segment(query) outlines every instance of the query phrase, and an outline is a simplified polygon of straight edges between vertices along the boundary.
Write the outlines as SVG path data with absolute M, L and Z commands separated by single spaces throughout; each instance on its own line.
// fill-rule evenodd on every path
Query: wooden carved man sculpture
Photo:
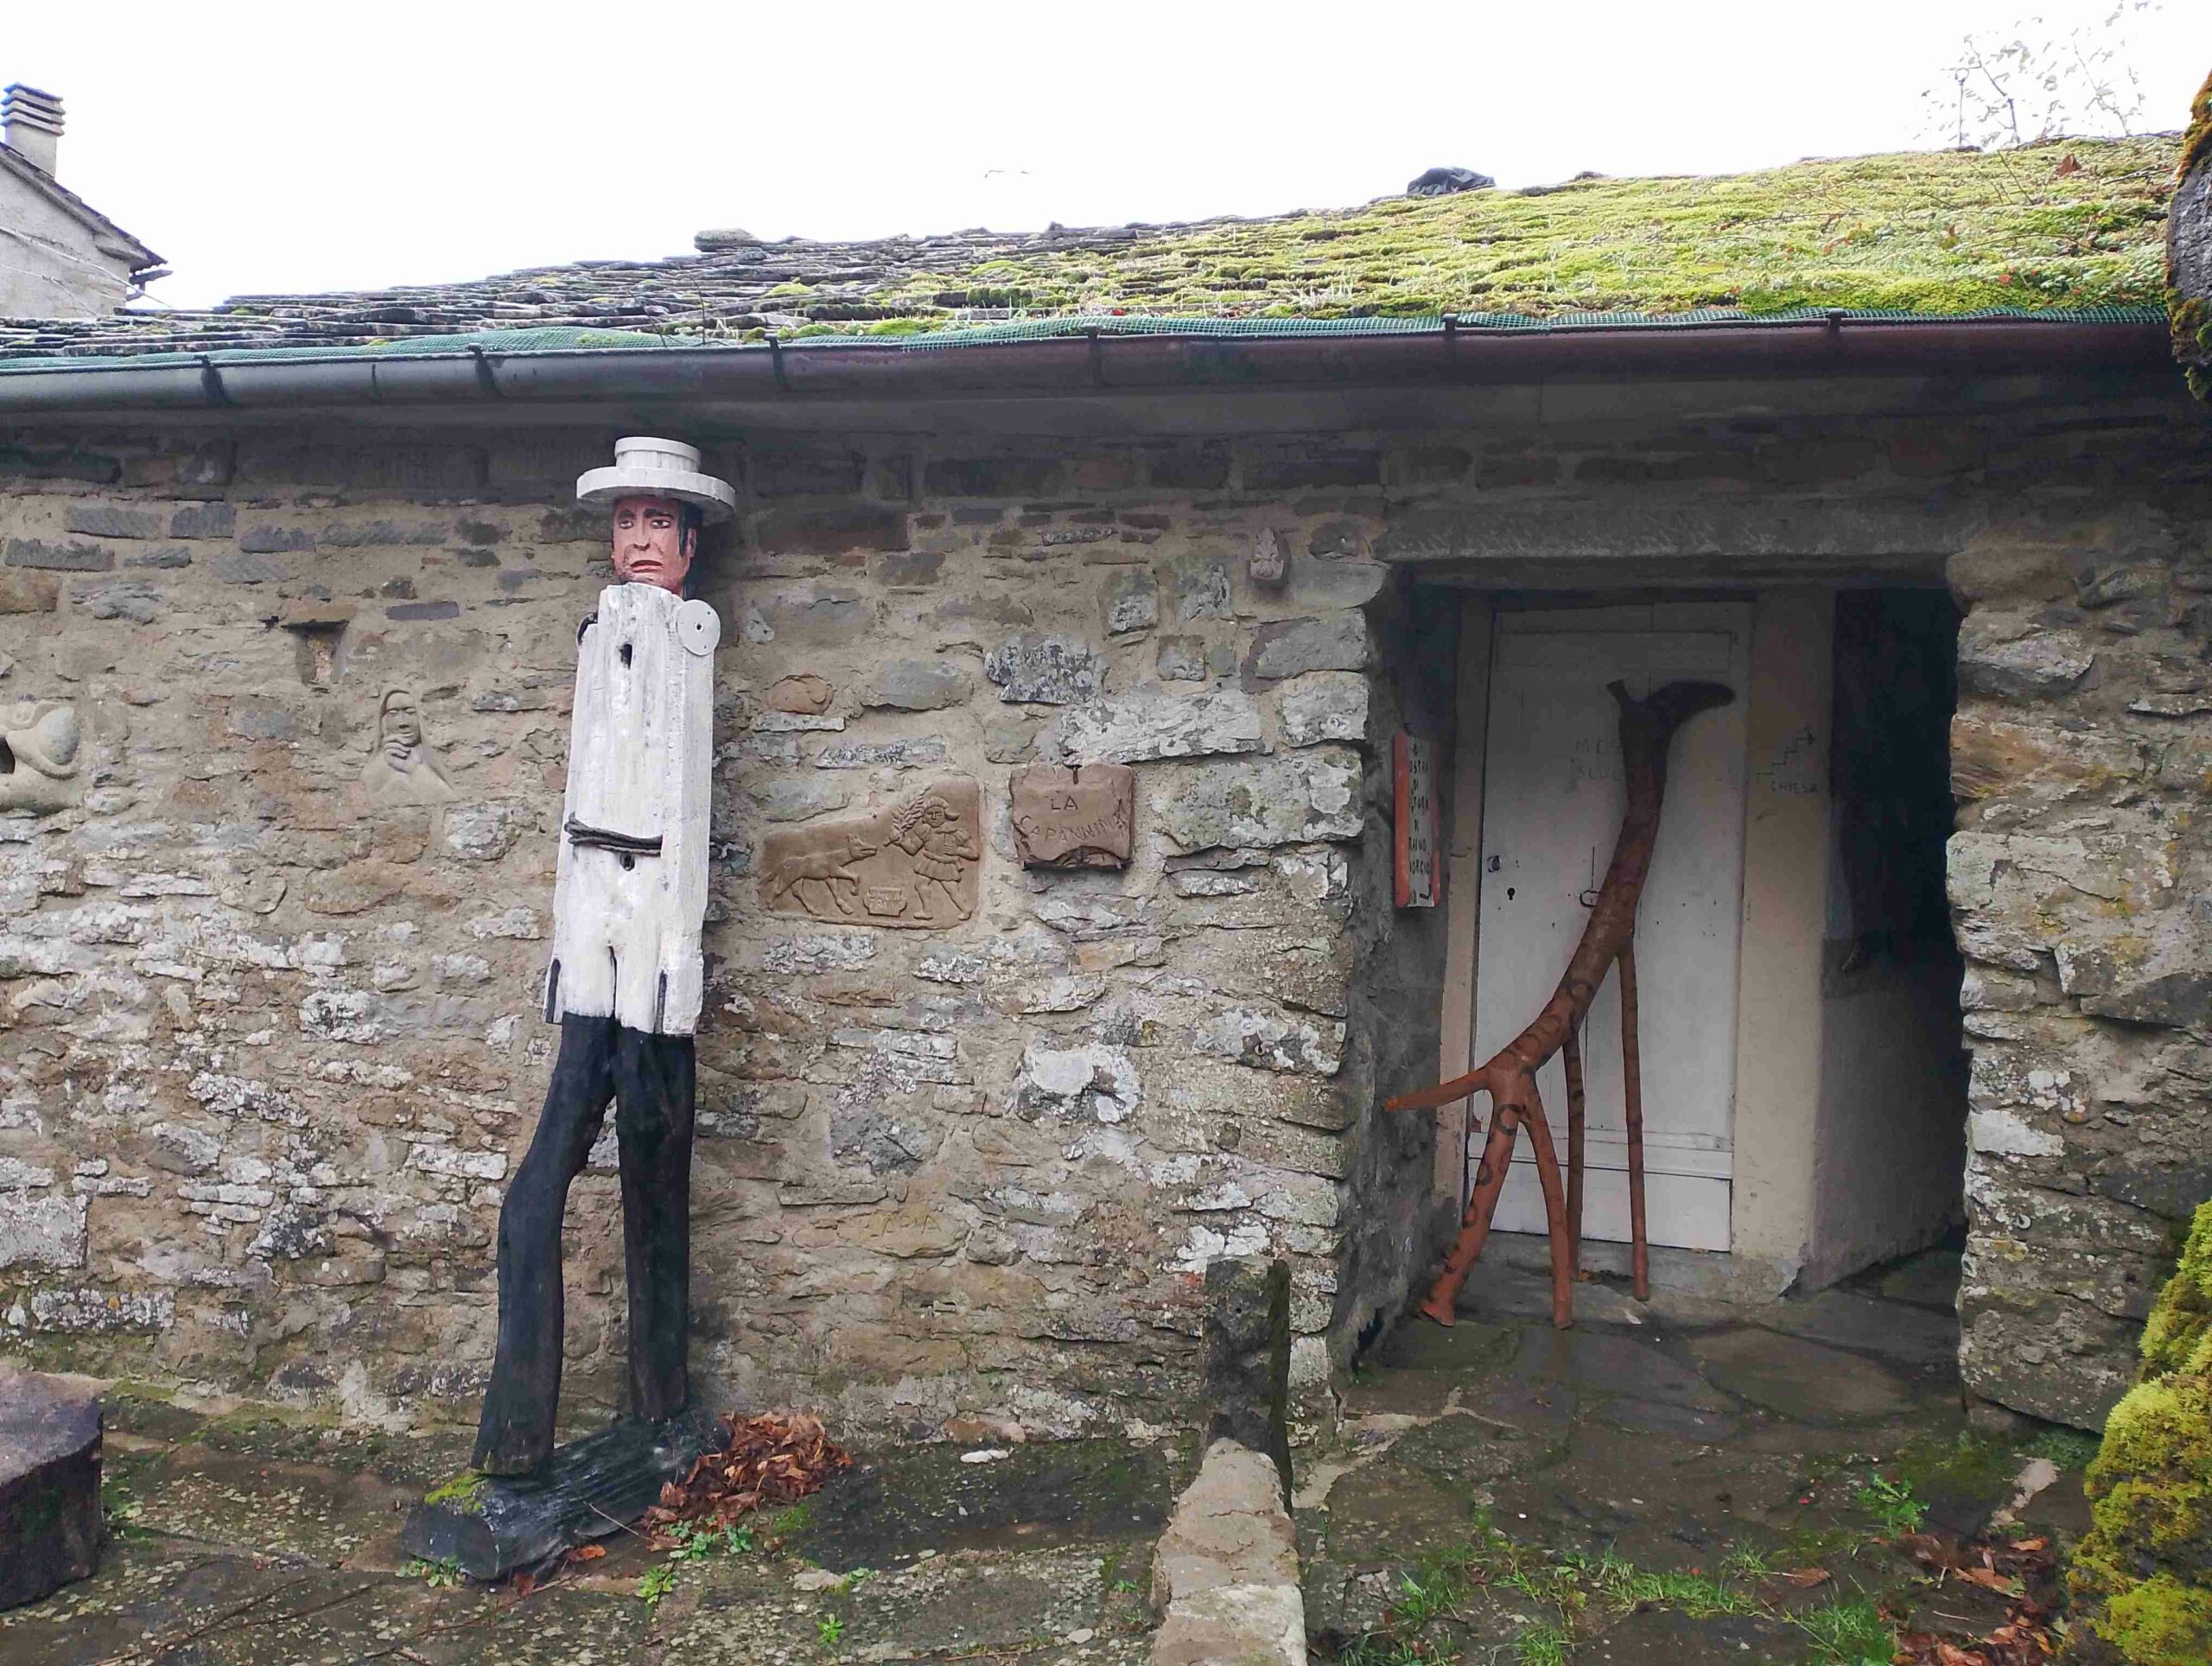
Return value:
M 695 1084 L 693 1033 L 702 1002 L 701 932 L 706 899 L 714 652 L 720 628 L 711 607 L 681 596 L 702 524 L 732 513 L 733 488 L 701 473 L 697 449 L 666 440 L 629 437 L 616 442 L 616 463 L 579 478 L 579 501 L 612 507 L 615 579 L 581 628 L 568 775 L 556 869 L 554 945 L 544 988 L 545 1017 L 561 1025 L 561 1044 L 538 1127 L 501 1208 L 497 1349 L 474 1462 L 490 1475 L 529 1473 L 551 1453 L 563 1354 L 562 1222 L 569 1185 L 583 1167 L 611 1099 L 615 1103 L 626 1250 L 632 1415 L 658 1423 L 688 1403 L 689 1188 Z

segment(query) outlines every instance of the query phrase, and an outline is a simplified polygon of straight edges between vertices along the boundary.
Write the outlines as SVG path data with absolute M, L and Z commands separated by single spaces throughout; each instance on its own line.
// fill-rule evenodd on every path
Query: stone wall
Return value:
M 2194 1207 L 2212 1194 L 2206 1095 L 2212 1078 L 2212 856 L 2203 806 L 2212 785 L 2212 567 L 2203 529 L 2125 513 L 2094 520 L 1992 527 L 1952 562 L 1954 588 L 1968 610 L 1960 640 L 1961 704 L 1954 724 L 1952 766 L 1960 821 L 1949 850 L 1949 887 L 1967 970 L 1962 996 L 1973 1059 L 1967 1186 L 1971 1237 L 1961 1304 L 1965 1376 L 1975 1393 L 2042 1417 L 2096 1428 L 2131 1380 L 2135 1336 L 2167 1273 Z
M 1286 445 L 1234 457 L 1227 445 L 927 454 L 861 437 L 709 452 L 747 494 L 738 531 L 707 550 L 698 587 L 722 615 L 695 1218 L 696 1367 L 729 1402 L 810 1402 L 858 1430 L 1060 1433 L 1176 1419 L 1198 1380 L 1203 1269 L 1213 1256 L 1272 1253 L 1292 1261 L 1297 1376 L 1310 1389 L 1399 1299 L 1420 1258 L 1429 1160 L 1420 1126 L 1370 1135 L 1370 1106 L 1433 1068 L 1436 929 L 1391 919 L 1378 727 L 1428 695 L 1395 693 L 1365 608 L 1390 607 L 1369 520 L 1338 512 L 1338 486 L 1378 455 Z M 214 440 L 20 436 L 0 449 L 0 713 L 31 767 L 0 774 L 0 1345 L 36 1359 L 335 1408 L 356 1418 L 469 1415 L 490 1354 L 496 1211 L 535 1118 L 555 1033 L 538 1019 L 577 623 L 607 580 L 605 518 L 574 510 L 573 476 L 605 459 L 602 434 L 511 442 L 248 432 Z M 1134 767 L 1136 826 L 1128 868 L 1025 869 L 1008 817 L 1009 776 L 1036 762 Z M 620 1394 L 621 1268 L 611 1129 L 570 1199 L 568 1404 L 582 1411 Z M 429 752 L 384 760 L 411 705 Z M 1356 1171 L 1377 1210 L 1354 1231 L 1344 1182 Z
M 2119 1390 L 2179 1220 L 2212 1189 L 2202 796 L 2211 785 L 2212 421 L 2165 381 L 1509 388 L 1474 394 L 1435 426 L 1082 442 L 845 434 L 709 449 L 744 493 L 741 520 L 701 569 L 723 623 L 696 1216 L 697 1363 L 728 1399 L 817 1403 L 848 1426 L 908 1434 L 1071 1431 L 1175 1418 L 1197 1384 L 1204 1264 L 1218 1255 L 1288 1256 L 1305 1390 L 1389 1320 L 1438 1243 L 1427 1118 L 1377 1122 L 1378 1097 L 1435 1078 L 1443 912 L 1389 908 L 1384 735 L 1404 722 L 1449 745 L 1456 597 L 1421 582 L 1600 597 L 1950 579 L 1964 607 L 1950 882 L 1974 1059 L 1965 1370 L 1975 1393 L 2037 1415 L 2092 1422 Z M 606 578 L 603 529 L 569 499 L 612 434 L 294 430 L 0 433 L 0 704 L 16 768 L 0 772 L 0 1347 L 33 1358 L 400 1418 L 470 1415 L 490 1349 L 492 1229 L 550 1063 L 539 1002 L 575 626 Z M 1136 773 L 1135 853 L 1128 868 L 1025 869 L 1007 812 L 1016 769 L 1122 760 Z M 611 1403 L 621 1346 L 613 1178 L 604 1152 L 572 1199 L 571 1403 Z M 372 767 L 393 690 L 412 696 L 438 773 L 399 782 Z M 1123 435 L 1198 421 L 1183 409 L 1120 412 Z M 942 888 L 887 848 L 903 839 L 950 876 Z

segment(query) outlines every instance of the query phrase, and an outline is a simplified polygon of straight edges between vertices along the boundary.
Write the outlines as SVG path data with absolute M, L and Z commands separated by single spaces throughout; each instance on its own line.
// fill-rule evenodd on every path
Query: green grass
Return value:
M 1568 1666 L 1587 1654 L 1590 1641 L 1624 1617 L 1642 1609 L 1669 1610 L 1695 1619 L 1736 1616 L 1795 1626 L 1809 1640 L 1813 1666 L 1888 1666 L 1894 1646 L 1894 1631 L 1870 1600 L 1840 1598 L 1817 1608 L 1793 1612 L 1795 1592 L 1774 1583 L 1777 1574 L 1816 1565 L 1839 1567 L 1870 1543 L 1866 1529 L 1834 1529 L 1821 1540 L 1828 1555 L 1807 1558 L 1784 1545 L 1770 1550 L 1738 1542 L 1703 1567 L 1686 1571 L 1642 1567 L 1617 1553 L 1555 1553 L 1516 1542 L 1482 1517 L 1471 1537 L 1401 1572 L 1398 1594 L 1376 1630 L 1344 1646 L 1338 1657 L 1344 1666 L 1427 1666 L 1459 1660 L 1469 1627 L 1495 1623 L 1502 1600 L 1520 1627 L 1509 1650 L 1515 1666 Z M 1923 1508 L 1907 1486 L 1874 1473 L 1859 1486 L 1861 1504 L 1891 1536 Z M 1491 1657 L 1501 1666 L 1510 1653 L 1499 1646 Z
M 1795 1617 L 1795 1622 L 1807 1632 L 1813 1644 L 1812 1661 L 1821 1666 L 1889 1666 L 1896 1649 L 1896 1632 L 1871 1602 L 1853 1601 L 1838 1603 Z
M 1565 1631 L 1556 1625 L 1544 1624 L 1530 1627 L 1521 1632 L 1515 1643 L 1516 1666 L 1567 1666 L 1568 1637 Z

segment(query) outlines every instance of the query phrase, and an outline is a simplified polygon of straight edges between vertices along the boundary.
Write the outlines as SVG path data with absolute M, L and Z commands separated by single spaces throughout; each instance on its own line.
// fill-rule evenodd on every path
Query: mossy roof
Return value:
M 1398 318 L 1482 313 L 1536 319 L 1594 312 L 1665 318 L 1721 308 L 1759 315 L 1810 307 L 1957 317 L 1995 309 L 2063 312 L 2164 305 L 2163 233 L 2179 142 L 2165 135 L 2119 140 L 2074 140 L 2001 152 L 1920 152 L 1824 160 L 1732 175 L 1579 179 L 1556 187 L 1380 200 L 1356 208 L 1174 226 L 1052 230 L 1018 236 L 978 232 L 860 243 L 761 242 L 734 233 L 702 233 L 699 254 L 651 263 L 586 262 L 452 284 L 328 295 L 242 296 L 211 312 L 129 315 L 103 321 L 0 321 L 0 353 L 32 355 L 352 345 L 512 328 L 569 327 L 716 340 L 776 334 L 918 335 L 997 321 L 1084 315 L 1228 320 Z
M 1352 210 L 1161 229 L 1103 258 L 1039 251 L 944 275 L 945 288 L 987 289 L 1009 303 L 1060 311 L 1317 317 L 1489 312 L 1529 315 L 1629 311 L 1660 315 L 1725 306 L 1759 314 L 1808 306 L 1958 315 L 1995 308 L 2069 309 L 2159 300 L 2163 228 L 2176 144 L 2167 137 L 2033 147 L 2002 153 L 1913 153 L 1816 162 L 1735 175 L 1580 180 L 1535 193 L 1485 191 L 1435 199 L 1394 198 Z M 926 308 L 929 285 L 919 278 L 879 299 Z

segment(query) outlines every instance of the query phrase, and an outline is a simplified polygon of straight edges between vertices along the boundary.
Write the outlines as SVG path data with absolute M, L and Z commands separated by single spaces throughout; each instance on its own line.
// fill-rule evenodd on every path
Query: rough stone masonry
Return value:
M 711 456 L 750 493 L 736 547 L 709 553 L 702 591 L 721 614 L 695 1219 L 695 1371 L 726 1404 L 812 1403 L 850 1429 L 1058 1434 L 1181 1419 L 1200 1383 L 1203 1272 L 1224 1255 L 1279 1254 L 1293 1263 L 1298 1375 L 1310 1389 L 1403 1288 L 1421 1252 L 1426 1132 L 1370 1125 L 1377 1073 L 1435 1049 L 1433 1014 L 1381 1023 L 1358 983 L 1389 999 L 1392 957 L 1434 966 L 1440 924 L 1392 919 L 1372 741 L 1401 712 L 1371 620 L 1389 618 L 1388 574 L 1338 517 L 1191 499 L 1227 483 L 1228 450 L 917 460 L 834 444 Z M 604 516 L 575 511 L 558 484 L 603 457 L 597 433 L 484 446 L 247 436 L 200 443 L 150 439 L 8 450 L 0 511 L 0 705 L 81 734 L 79 766 L 0 819 L 0 1340 L 37 1358 L 332 1408 L 364 1420 L 465 1414 L 491 1354 L 493 1229 L 556 1036 L 538 1016 L 576 623 L 606 580 Z M 1128 869 L 1023 868 L 1008 821 L 1008 777 L 1035 764 L 1132 766 L 1137 816 Z M 569 1408 L 610 1402 L 623 1340 L 611 1123 L 570 1208 Z M 1362 1166 L 1408 1176 L 1408 1201 L 1351 1219 L 1346 1186 Z M 1255 591 L 1244 561 L 1262 531 L 1295 541 L 1287 584 Z
M 1457 606 L 1414 581 L 1436 562 L 1488 587 L 1586 593 L 1721 584 L 1949 580 L 1963 607 L 1950 882 L 1973 1054 L 1964 1366 L 1973 1392 L 2027 1412 L 2093 1425 L 2118 1392 L 2188 1208 L 2212 1192 L 2205 796 L 2212 778 L 2212 429 L 2165 376 L 1859 389 L 1815 383 L 1745 392 L 1547 388 L 1544 421 L 1111 442 L 766 435 L 708 458 L 744 489 L 740 528 L 703 578 L 722 621 L 695 1217 L 696 1369 L 728 1403 L 812 1403 L 855 1430 L 983 1436 L 1135 1428 L 1187 1416 L 1200 1389 L 1204 1267 L 1225 1255 L 1289 1258 L 1296 1380 L 1309 1398 L 1424 1274 L 1438 1227 L 1427 1119 L 1377 1122 L 1382 1094 L 1434 1080 L 1444 911 L 1392 911 L 1381 739 L 1403 722 L 1450 747 Z M 537 1006 L 576 621 L 603 581 L 604 527 L 563 506 L 607 433 L 277 429 L 0 432 L 0 1345 L 27 1358 L 321 1406 L 359 1420 L 469 1415 L 491 1349 L 493 1224 L 550 1058 Z M 1014 771 L 1098 761 L 1136 772 L 1129 866 L 1024 867 L 1007 813 Z M 612 1404 L 621 1346 L 611 1148 L 571 1207 L 570 1405 Z

